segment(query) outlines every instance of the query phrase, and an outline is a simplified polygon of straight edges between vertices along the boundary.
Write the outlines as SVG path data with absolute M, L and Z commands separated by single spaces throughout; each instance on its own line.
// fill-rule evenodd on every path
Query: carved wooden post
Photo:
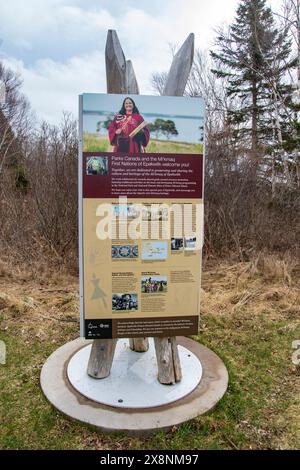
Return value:
M 192 66 L 194 54 L 194 34 L 191 33 L 181 47 L 174 57 L 170 69 L 164 89 L 162 94 L 168 96 L 182 96 L 184 92 L 189 75 Z M 161 383 L 168 384 L 179 382 L 182 377 L 180 362 L 176 337 L 164 338 L 158 338 L 154 338 L 158 368 L 158 378 Z
M 126 71 L 127 89 L 127 93 L 130 94 L 139 94 L 139 89 L 135 74 L 131 60 L 127 60 L 126 63 Z M 147 338 L 131 338 L 129 339 L 130 347 L 133 351 L 140 352 L 145 352 L 147 351 L 149 347 L 149 343 Z
M 122 48 L 115 30 L 109 30 L 108 33 L 105 53 L 106 61 L 107 89 L 108 93 L 118 93 L 139 94 L 139 90 L 133 67 L 131 61 L 126 61 Z M 164 90 L 163 95 L 174 96 L 182 96 L 184 92 L 192 64 L 194 53 L 194 34 L 190 34 L 174 58 L 170 69 Z M 158 380 L 163 384 L 168 384 L 179 382 L 182 377 L 180 362 L 176 337 L 166 337 L 162 338 L 154 338 L 158 367 Z M 117 340 L 94 340 L 88 366 L 88 374 L 96 378 L 103 378 L 109 375 L 112 363 Z M 134 338 L 129 340 L 131 349 L 141 352 L 148 350 L 148 338 Z
M 107 89 L 107 93 L 127 93 L 126 74 L 126 62 L 124 54 L 116 32 L 112 30 L 108 31 L 105 53 L 106 65 Z M 93 343 L 88 365 L 87 371 L 90 376 L 101 379 L 107 377 L 110 373 L 111 367 L 113 360 L 117 340 L 98 339 L 100 340 L 94 340 Z
M 94 378 L 98 378 L 101 379 L 107 377 L 110 373 L 111 368 L 115 349 L 117 340 L 105 339 L 97 339 L 93 341 L 93 342 L 87 369 L 88 374 Z
M 174 57 L 170 68 L 164 89 L 162 94 L 166 96 L 182 96 L 184 92 L 190 72 L 192 66 L 194 54 L 194 35 L 192 32 L 185 41 Z
M 137 81 L 133 67 L 131 60 L 127 60 L 126 63 L 126 75 L 127 89 L 127 93 L 130 94 L 139 94 L 139 89 Z
M 108 31 L 105 53 L 106 66 L 107 88 L 108 93 L 122 94 L 127 93 L 138 94 L 139 90 L 133 67 L 131 61 L 126 61 L 118 36 L 113 29 Z M 93 343 L 88 365 L 87 371 L 90 376 L 101 379 L 107 377 L 110 373 L 114 355 L 117 340 L 98 339 L 93 341 Z M 147 338 L 130 339 L 130 348 L 138 352 L 143 352 L 147 351 L 149 346 Z
M 107 88 L 107 93 L 118 93 L 123 94 L 127 93 L 126 72 L 126 63 L 125 56 L 122 49 L 120 42 L 115 30 L 108 30 L 107 40 L 106 44 L 105 53 L 106 66 Z

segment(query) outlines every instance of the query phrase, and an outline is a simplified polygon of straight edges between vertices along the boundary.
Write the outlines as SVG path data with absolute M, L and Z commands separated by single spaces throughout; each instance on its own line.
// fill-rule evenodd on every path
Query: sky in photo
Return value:
M 152 123 L 158 118 L 166 120 L 173 120 L 179 135 L 170 137 L 172 141 L 176 141 L 194 143 L 199 143 L 202 134 L 200 128 L 203 124 L 204 111 L 203 100 L 200 98 L 178 97 L 141 96 L 131 95 L 145 121 Z M 128 95 L 104 94 L 83 94 L 83 129 L 85 132 L 94 133 L 99 129 L 102 134 L 108 134 L 103 125 L 98 127 L 98 123 L 102 123 L 109 117 L 118 113 L 122 105 L 123 100 Z M 167 140 L 166 136 L 161 135 L 159 139 Z
M 214 40 L 216 27 L 228 24 L 234 17 L 239 0 L 141 0 L 137 1 L 129 0 L 0 0 L 0 60 L 7 66 L 19 72 L 22 76 L 24 83 L 23 89 L 39 119 L 45 119 L 54 124 L 59 122 L 63 111 L 71 112 L 76 118 L 78 114 L 78 95 L 84 92 L 95 93 L 106 93 L 106 85 L 104 51 L 108 29 L 116 29 L 126 57 L 132 60 L 140 88 L 141 94 L 154 94 L 151 84 L 151 73 L 159 71 L 168 71 L 171 61 L 170 44 L 180 46 L 191 31 L 195 33 L 196 47 L 209 50 Z M 269 4 L 275 9 L 279 6 L 281 0 L 269 0 Z

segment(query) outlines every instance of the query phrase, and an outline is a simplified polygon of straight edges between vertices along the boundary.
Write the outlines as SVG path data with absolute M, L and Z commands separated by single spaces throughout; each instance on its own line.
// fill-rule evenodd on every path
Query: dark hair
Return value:
M 138 108 L 137 108 L 133 99 L 129 97 L 126 97 L 123 102 L 121 110 L 120 109 L 119 114 L 126 115 L 125 105 L 125 101 L 128 99 L 130 99 L 133 104 L 133 108 L 132 113 L 135 114 L 140 114 Z

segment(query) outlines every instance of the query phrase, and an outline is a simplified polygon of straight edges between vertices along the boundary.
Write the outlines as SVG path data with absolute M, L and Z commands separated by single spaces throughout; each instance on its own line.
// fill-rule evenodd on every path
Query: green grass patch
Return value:
M 277 323 L 262 316 L 259 320 L 250 318 L 241 320 L 237 312 L 232 318 L 219 318 L 205 315 L 205 330 L 196 339 L 216 352 L 224 361 L 228 369 L 230 377 L 228 391 L 213 411 L 180 426 L 167 433 L 159 432 L 148 438 L 130 438 L 122 434 L 111 436 L 105 435 L 83 424 L 70 421 L 50 405 L 42 393 L 39 382 L 41 367 L 49 355 L 62 344 L 75 337 L 77 333 L 77 325 L 68 326 L 67 335 L 57 343 L 52 343 L 58 335 L 54 328 L 47 340 L 42 342 L 35 338 L 29 340 L 2 332 L 0 338 L 7 343 L 7 365 L 0 366 L 1 412 L 0 447 L 4 449 L 121 449 L 189 449 L 272 448 L 272 439 L 289 426 L 288 421 L 283 421 L 279 429 L 275 424 L 274 417 L 279 416 L 284 417 L 287 409 L 293 398 L 292 391 L 286 384 L 291 357 L 291 341 L 300 336 L 300 325 L 285 330 L 286 323 L 282 321 Z
M 203 151 L 203 144 L 194 144 L 182 142 L 165 141 L 151 138 L 146 150 L 147 153 L 172 153 L 201 154 Z M 107 137 L 97 134 L 87 133 L 85 131 L 83 141 L 83 152 L 112 152 L 113 147 L 110 144 Z

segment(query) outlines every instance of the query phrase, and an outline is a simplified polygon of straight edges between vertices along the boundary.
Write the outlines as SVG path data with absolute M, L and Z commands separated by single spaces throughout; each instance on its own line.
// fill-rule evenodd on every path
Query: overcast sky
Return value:
M 78 94 L 85 92 L 106 92 L 106 86 L 104 53 L 107 29 L 116 29 L 126 57 L 132 60 L 140 87 L 140 92 L 144 94 L 153 94 L 150 82 L 151 72 L 168 70 L 170 63 L 169 43 L 181 45 L 191 31 L 195 33 L 196 47 L 207 49 L 212 46 L 214 37 L 214 28 L 223 24 L 228 24 L 234 17 L 239 0 L 69 0 L 0 0 L 0 59 L 6 65 L 20 72 L 24 81 L 24 90 L 39 118 L 54 123 L 59 122 L 63 111 L 70 111 L 77 117 Z M 269 4 L 274 8 L 278 8 L 281 0 L 269 0 Z

